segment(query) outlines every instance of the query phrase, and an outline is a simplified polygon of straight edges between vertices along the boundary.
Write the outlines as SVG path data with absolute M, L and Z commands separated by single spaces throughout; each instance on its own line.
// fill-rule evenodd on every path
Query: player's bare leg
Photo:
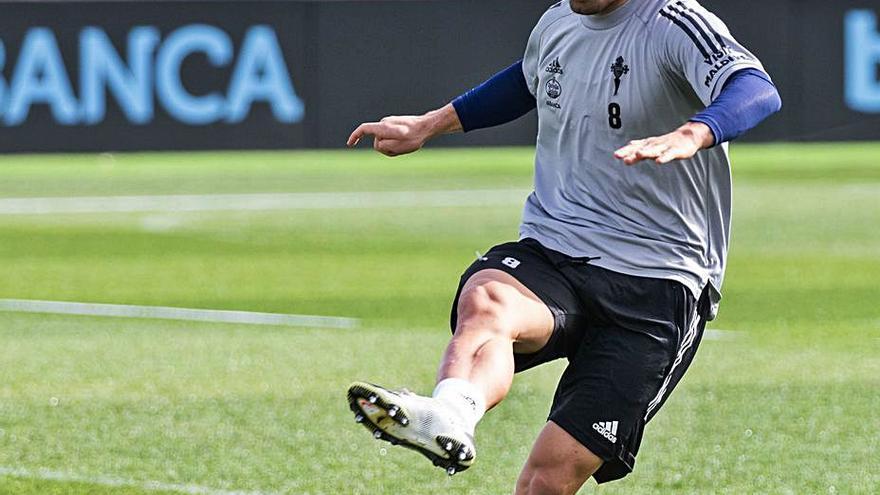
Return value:
M 536 441 L 517 482 L 515 495 L 564 495 L 575 494 L 591 475 L 601 467 L 603 461 L 552 421 L 547 423 Z
M 464 285 L 458 301 L 458 315 L 455 334 L 447 348 L 438 375 L 438 383 L 451 378 L 465 380 L 474 385 L 482 395 L 487 409 L 496 405 L 508 394 L 514 374 L 514 353 L 533 353 L 544 347 L 552 334 L 554 323 L 552 313 L 536 295 L 512 276 L 499 270 L 490 269 L 477 272 Z
M 370 383 L 358 382 L 351 385 L 348 392 L 348 401 L 357 421 L 365 425 L 378 438 L 419 451 L 450 474 L 469 468 L 475 459 L 474 428 L 486 410 L 500 402 L 510 389 L 514 370 L 514 352 L 531 353 L 539 350 L 549 341 L 554 325 L 552 313 L 538 297 L 513 277 L 500 270 L 489 269 L 476 273 L 465 283 L 458 301 L 458 316 L 455 334 L 444 355 L 433 397 L 424 397 L 406 392 L 395 392 Z

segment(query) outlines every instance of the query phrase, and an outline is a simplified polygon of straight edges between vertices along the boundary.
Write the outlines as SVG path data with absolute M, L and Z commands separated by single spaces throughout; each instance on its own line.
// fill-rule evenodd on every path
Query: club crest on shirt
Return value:
M 620 88 L 621 80 L 624 75 L 628 74 L 630 70 L 629 66 L 625 64 L 625 59 L 620 55 L 610 67 L 612 73 L 614 77 L 615 89 L 614 95 L 617 96 Z
M 546 86 L 546 92 L 548 96 L 552 99 L 558 99 L 561 95 L 562 91 L 562 87 L 560 82 L 554 77 L 547 81 Z
M 558 101 L 558 100 L 562 93 L 562 84 L 554 77 L 550 77 L 552 78 L 546 82 L 545 89 L 546 93 L 549 98 L 545 100 L 545 104 L 550 107 L 554 108 L 558 110 L 562 108 Z

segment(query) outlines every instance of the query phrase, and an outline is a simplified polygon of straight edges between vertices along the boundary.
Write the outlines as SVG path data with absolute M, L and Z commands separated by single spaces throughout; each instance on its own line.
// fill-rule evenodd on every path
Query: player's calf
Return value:
M 564 495 L 575 494 L 590 476 L 602 465 L 603 461 L 553 422 L 549 422 L 541 432 L 518 479 L 516 487 L 516 495 Z

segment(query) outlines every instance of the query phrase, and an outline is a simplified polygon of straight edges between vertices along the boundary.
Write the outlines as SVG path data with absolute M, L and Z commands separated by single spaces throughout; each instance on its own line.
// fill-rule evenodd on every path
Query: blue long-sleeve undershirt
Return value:
M 717 98 L 704 110 L 689 120 L 703 123 L 712 129 L 716 145 L 735 139 L 756 126 L 765 119 L 781 109 L 782 102 L 775 87 L 765 74 L 755 69 L 742 69 L 731 75 Z M 524 115 L 536 107 L 536 100 L 529 91 L 520 60 L 498 73 L 482 84 L 461 95 L 452 102 L 465 132 L 500 125 L 514 120 Z
M 736 139 L 755 127 L 769 116 L 781 110 L 782 102 L 777 90 L 765 73 L 755 69 L 750 68 L 739 70 L 730 76 L 716 99 L 705 109 L 690 119 L 691 122 L 702 122 L 710 128 L 715 138 L 715 145 Z
M 536 108 L 536 100 L 529 91 L 523 71 L 522 59 L 498 73 L 482 84 L 461 95 L 452 102 L 463 128 L 464 132 L 500 125 L 514 120 Z

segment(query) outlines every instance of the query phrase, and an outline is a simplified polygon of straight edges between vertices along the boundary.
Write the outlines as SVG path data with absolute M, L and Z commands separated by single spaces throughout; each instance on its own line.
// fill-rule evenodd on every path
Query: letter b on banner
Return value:
M 880 113 L 880 76 L 877 71 L 880 66 L 880 33 L 878 29 L 877 14 L 870 10 L 852 10 L 847 13 L 845 19 L 845 97 L 847 105 L 853 110 L 868 113 Z

